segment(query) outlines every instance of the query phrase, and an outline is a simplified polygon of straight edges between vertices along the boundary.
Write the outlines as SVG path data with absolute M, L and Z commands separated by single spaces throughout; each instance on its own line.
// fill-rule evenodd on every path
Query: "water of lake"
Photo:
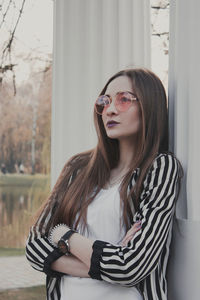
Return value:
M 43 184 L 34 184 L 30 185 L 26 184 L 25 186 L 19 185 L 10 185 L 0 186 L 0 225 L 1 229 L 0 234 L 0 247 L 4 247 L 19 248 L 24 247 L 27 236 L 31 225 L 32 225 L 35 214 L 38 209 L 42 203 L 47 197 L 49 193 L 49 186 L 47 186 L 47 182 L 43 180 Z

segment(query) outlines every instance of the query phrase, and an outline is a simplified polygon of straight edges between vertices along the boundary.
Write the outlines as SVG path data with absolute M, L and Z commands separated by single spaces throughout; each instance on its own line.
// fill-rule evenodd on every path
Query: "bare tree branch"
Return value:
M 0 29 L 1 28 L 5 20 L 7 14 L 9 10 L 10 6 L 12 2 L 12 0 L 10 0 L 8 4 L 7 8 L 4 14 L 2 12 L 3 17 L 2 21 L 0 25 Z M 3 4 L 2 4 L 1 9 L 2 11 L 2 8 Z
M 169 3 L 164 6 L 151 6 L 152 9 L 160 10 L 161 9 L 165 9 L 169 8 Z
M 14 96 L 16 93 L 16 83 L 15 79 L 16 77 L 14 68 L 15 64 L 12 63 L 12 46 L 15 35 L 16 30 L 22 15 L 24 8 L 24 7 L 26 0 L 22 0 L 21 8 L 19 9 L 19 13 L 15 24 L 13 29 L 12 30 L 8 30 L 10 31 L 10 35 L 8 40 L 6 44 L 3 48 L 2 52 L 0 70 L 0 83 L 2 83 L 4 73 L 9 70 L 12 71 L 12 78 L 13 82 Z M 10 8 L 11 10 L 11 3 L 15 9 L 16 7 L 15 3 L 13 0 L 9 0 L 9 2 L 5 11 L 5 13 L 2 13 L 3 17 L 0 26 L 0 30 L 5 20 L 7 15 L 9 11 Z M 6 61 L 8 57 L 8 64 Z M 2 11 L 2 7 L 1 5 L 1 9 Z
M 163 32 L 161 33 L 152 33 L 152 36 L 159 36 L 160 37 L 165 35 L 168 36 L 169 34 L 169 32 Z
M 11 48 L 13 41 L 16 29 L 22 14 L 24 6 L 26 0 L 23 0 L 21 8 L 19 11 L 19 13 L 16 23 L 12 32 L 11 31 L 11 35 L 7 45 L 6 46 L 3 50 L 2 55 L 3 53 L 2 58 L 4 58 L 4 53 L 6 56 L 11 50 Z M 7 54 L 6 53 L 7 51 Z
M 9 64 L 11 65 L 6 65 L 2 68 L 0 65 L 0 73 L 3 73 L 9 70 L 11 70 L 12 71 L 14 66 L 16 66 L 16 64 Z
M 162 46 L 162 50 L 165 55 L 169 54 L 168 53 L 168 49 L 169 33 L 168 28 L 164 27 L 164 28 L 157 25 L 161 23 L 161 16 L 165 15 L 165 14 L 164 10 L 169 11 L 169 7 L 170 5 L 169 0 L 167 1 L 158 1 L 154 2 L 151 6 L 152 11 L 153 9 L 152 27 L 152 36 L 157 37 L 159 38 Z

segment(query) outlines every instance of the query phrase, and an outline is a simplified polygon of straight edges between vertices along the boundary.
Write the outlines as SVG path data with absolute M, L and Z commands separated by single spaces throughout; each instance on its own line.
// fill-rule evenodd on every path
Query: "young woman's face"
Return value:
M 137 136 L 141 128 L 141 112 L 140 105 L 138 101 L 132 101 L 131 105 L 127 111 L 120 111 L 115 107 L 114 102 L 117 93 L 122 92 L 128 92 L 135 93 L 132 87 L 130 79 L 126 76 L 120 76 L 111 81 L 108 86 L 105 94 L 110 96 L 113 100 L 111 103 L 102 115 L 102 118 L 107 135 L 111 138 L 120 140 L 130 138 Z

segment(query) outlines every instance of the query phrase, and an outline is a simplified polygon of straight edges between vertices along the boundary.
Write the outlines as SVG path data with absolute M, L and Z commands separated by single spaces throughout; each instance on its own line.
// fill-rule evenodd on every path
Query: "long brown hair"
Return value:
M 118 165 L 120 154 L 118 140 L 109 138 L 106 133 L 101 116 L 94 111 L 94 121 L 98 138 L 97 146 L 93 149 L 83 153 L 78 154 L 71 158 L 65 165 L 47 202 L 46 207 L 49 211 L 53 206 L 53 213 L 49 223 L 48 227 L 55 225 L 59 223 L 64 223 L 71 227 L 76 227 L 80 223 L 85 228 L 87 223 L 86 220 L 88 206 L 100 190 L 106 183 L 109 179 L 111 170 Z M 163 152 L 168 152 L 168 117 L 167 102 L 165 90 L 161 81 L 151 70 L 141 69 L 129 69 L 121 71 L 110 78 L 101 92 L 100 95 L 104 94 L 110 82 L 120 76 L 127 76 L 131 81 L 134 91 L 136 94 L 141 108 L 142 126 L 142 133 L 137 148 L 137 154 L 134 158 L 127 173 L 120 186 L 120 194 L 123 205 L 123 221 L 127 228 L 131 221 L 132 215 L 130 201 L 133 201 L 136 211 L 138 207 L 140 194 L 142 190 L 142 186 L 145 176 L 157 154 Z M 131 177 L 137 167 L 140 171 L 135 185 L 131 188 L 129 193 L 127 193 Z

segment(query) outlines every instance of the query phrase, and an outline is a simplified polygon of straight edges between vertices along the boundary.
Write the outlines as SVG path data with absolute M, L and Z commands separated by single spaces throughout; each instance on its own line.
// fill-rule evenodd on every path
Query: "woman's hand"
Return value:
M 141 221 L 137 221 L 137 222 L 133 224 L 131 228 L 129 229 L 121 243 L 121 246 L 127 246 L 128 242 L 132 239 L 136 232 L 141 229 Z

